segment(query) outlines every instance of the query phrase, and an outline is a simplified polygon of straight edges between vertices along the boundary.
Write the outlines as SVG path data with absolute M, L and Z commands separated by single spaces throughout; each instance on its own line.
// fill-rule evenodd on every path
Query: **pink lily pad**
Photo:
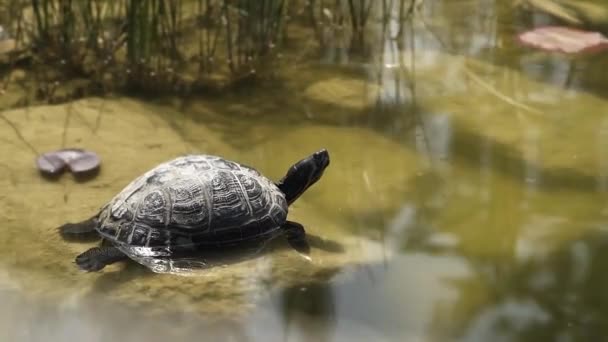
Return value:
M 69 148 L 45 153 L 38 157 L 36 163 L 39 170 L 45 174 L 51 176 L 55 176 L 61 173 L 67 168 L 76 175 L 80 175 L 94 171 L 98 169 L 100 164 L 100 158 L 93 152 L 81 149 L 73 149 Z
M 525 45 L 547 51 L 560 52 L 570 54 L 578 53 L 588 51 L 598 51 L 608 48 L 608 38 L 598 32 L 580 30 L 562 26 L 546 26 L 524 32 L 518 35 L 519 41 Z

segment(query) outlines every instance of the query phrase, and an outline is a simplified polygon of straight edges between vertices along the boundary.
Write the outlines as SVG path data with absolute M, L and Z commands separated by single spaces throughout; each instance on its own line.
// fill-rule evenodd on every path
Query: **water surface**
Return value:
M 281 81 L 217 98 L 129 99 L 125 98 L 85 99 L 70 104 L 5 111 L 3 115 L 13 126 L 0 122 L 0 185 L 4 233 L 0 237 L 0 334 L 5 340 L 40 341 L 91 340 L 151 341 L 231 338 L 238 341 L 582 341 L 599 340 L 608 333 L 607 258 L 608 127 L 604 55 L 563 56 L 532 51 L 515 44 L 514 33 L 551 19 L 539 14 L 531 15 L 515 10 L 508 2 L 471 0 L 463 1 L 425 1 L 418 18 L 399 40 L 377 38 L 369 58 L 356 58 L 335 47 L 316 58 L 280 68 Z M 279 243 L 269 252 L 190 276 L 158 275 L 132 263 L 114 265 L 99 273 L 83 274 L 72 263 L 74 256 L 94 244 L 61 241 L 54 228 L 65 222 L 86 219 L 133 178 L 160 162 L 188 152 L 216 154 L 254 166 L 272 179 L 279 179 L 292 163 L 322 147 L 329 149 L 333 161 L 322 179 L 291 207 L 290 218 L 304 224 L 313 236 L 342 244 L 342 253 L 314 247 L 310 263 Z M 33 167 L 34 150 L 43 151 L 76 145 L 97 151 L 103 160 L 102 172 L 93 180 L 79 183 L 67 175 L 53 182 L 40 177 Z M 376 24 L 371 30 L 395 32 L 396 26 Z

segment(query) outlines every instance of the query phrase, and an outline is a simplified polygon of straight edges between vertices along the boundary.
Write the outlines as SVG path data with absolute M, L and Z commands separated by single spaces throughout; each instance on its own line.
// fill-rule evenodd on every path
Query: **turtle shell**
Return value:
M 237 244 L 244 241 L 263 238 L 276 234 L 286 219 L 288 206 L 284 195 L 275 184 L 252 168 L 216 156 L 204 155 L 188 155 L 161 164 L 134 180 L 109 202 L 100 212 L 97 230 L 101 235 L 121 248 L 144 254 L 143 250 L 158 249 L 170 252 L 202 245 L 216 245 Z

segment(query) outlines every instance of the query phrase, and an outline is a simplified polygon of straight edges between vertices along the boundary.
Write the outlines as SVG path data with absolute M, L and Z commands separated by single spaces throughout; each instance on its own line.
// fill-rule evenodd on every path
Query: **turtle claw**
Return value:
M 80 269 L 84 271 L 90 272 L 94 272 L 99 271 L 105 267 L 105 263 L 99 261 L 95 256 L 98 255 L 100 249 L 96 247 L 89 250 L 79 255 L 75 258 L 75 262 Z
M 104 268 L 105 266 L 127 258 L 118 248 L 111 246 L 104 246 L 102 247 L 94 247 L 77 256 L 75 261 L 79 268 L 85 271 L 92 272 L 98 271 Z
M 309 262 L 312 262 L 312 257 L 311 259 L 310 255 L 301 253 L 298 253 L 302 258 Z
M 304 229 L 302 225 L 298 223 L 290 221 L 286 221 L 283 228 L 287 233 L 287 240 L 290 246 L 304 258 L 309 261 L 313 260 L 310 257 L 310 246 L 306 238 L 306 234 Z
M 288 238 L 288 242 L 291 247 L 299 254 L 305 258 L 310 259 L 310 246 L 304 237 L 298 237 L 296 238 Z

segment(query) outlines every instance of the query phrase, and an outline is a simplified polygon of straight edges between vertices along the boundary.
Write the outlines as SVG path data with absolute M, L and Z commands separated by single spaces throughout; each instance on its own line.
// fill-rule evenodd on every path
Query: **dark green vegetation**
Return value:
M 402 24 L 413 7 L 413 2 L 405 0 L 376 2 L 368 0 L 304 1 L 274 0 L 60 0 L 9 0 L 0 7 L 1 23 L 6 23 L 4 28 L 16 41 L 15 51 L 6 63 L 11 64 L 28 61 L 36 78 L 39 98 L 54 100 L 59 84 L 78 79 L 88 80 L 70 91 L 71 95 L 96 94 L 122 89 L 150 92 L 173 92 L 179 94 L 203 91 L 216 91 L 256 80 L 272 77 L 279 64 L 303 57 L 301 48 L 306 45 L 306 54 L 318 54 L 318 47 L 339 46 L 354 54 L 365 54 L 369 52 L 369 23 L 378 20 L 386 22 L 394 20 Z

